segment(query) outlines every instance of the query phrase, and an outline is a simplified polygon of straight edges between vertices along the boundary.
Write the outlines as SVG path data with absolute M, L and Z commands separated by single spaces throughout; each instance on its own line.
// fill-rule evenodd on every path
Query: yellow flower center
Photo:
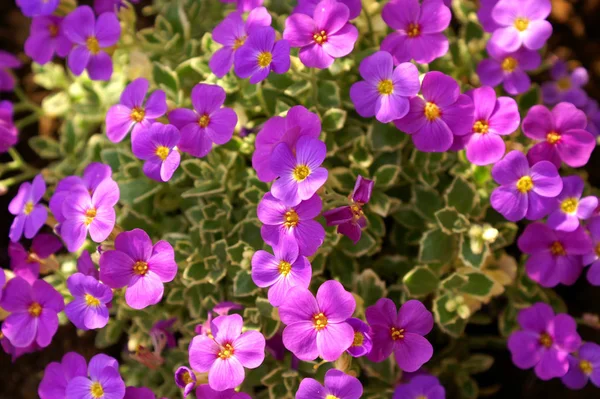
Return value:
M 428 399 L 428 397 L 424 395 L 420 395 L 415 398 L 416 399 Z
M 198 125 L 203 128 L 205 128 L 209 125 L 210 121 L 210 119 L 209 115 L 205 114 L 201 116 L 198 122 Z
M 135 273 L 142 276 L 146 274 L 148 271 L 148 263 L 144 261 L 136 261 L 133 267 L 134 274 Z
M 512 73 L 517 67 L 518 65 L 518 61 L 514 58 L 509 56 L 505 58 L 502 62 L 501 66 L 502 70 L 508 73 Z
M 391 337 L 394 341 L 405 338 L 404 337 L 404 329 L 394 328 L 396 327 L 391 327 L 390 332 Z
M 565 213 L 572 214 L 576 212 L 578 205 L 578 200 L 575 198 L 567 198 L 561 202 L 560 209 Z
M 37 263 L 41 261 L 38 255 L 34 252 L 30 250 L 27 257 L 26 262 L 29 263 Z
M 352 347 L 362 346 L 364 341 L 364 335 L 360 332 L 355 332 L 354 335 L 353 344 L 352 342 Z
M 218 354 L 219 359 L 225 360 L 231 358 L 234 354 L 234 349 L 232 345 L 230 344 L 225 344 L 221 349 Z
M 247 38 L 247 36 L 242 36 L 240 37 L 235 39 L 234 43 L 233 48 L 234 51 L 241 47 L 245 42 Z
M 104 391 L 100 383 L 98 382 L 93 382 L 90 388 L 90 390 L 92 397 L 96 399 L 104 396 Z
M 584 374 L 589 375 L 591 374 L 593 370 L 593 366 L 589 361 L 585 360 L 581 360 L 579 364 L 580 369 L 581 369 Z
M 211 330 L 209 329 L 207 329 L 206 334 L 206 336 L 212 339 L 214 339 L 214 337 Z
M 86 46 L 89 51 L 94 55 L 98 54 L 100 51 L 100 46 L 98 41 L 95 37 L 91 36 L 87 38 L 86 42 Z
M 54 38 L 55 37 L 57 36 L 59 31 L 59 27 L 58 26 L 54 24 L 50 24 L 48 27 L 48 29 L 50 36 Z
M 86 294 L 84 298 L 87 306 L 91 306 L 96 307 L 100 305 L 100 300 L 97 298 L 89 294 Z
M 477 133 L 484 134 L 488 133 L 489 129 L 489 125 L 487 121 L 479 120 L 481 121 L 476 121 L 474 125 L 473 126 L 473 132 Z
M 143 121 L 145 116 L 145 110 L 141 108 L 138 107 L 134 107 L 130 115 L 131 119 L 137 123 L 139 123 Z
M 313 317 L 313 321 L 314 327 L 317 331 L 319 331 L 323 329 L 327 326 L 328 322 L 328 320 L 326 316 L 322 312 L 317 314 L 316 313 Z
M 565 256 L 566 254 L 566 252 L 563 246 L 559 241 L 556 241 L 552 243 L 550 250 L 553 256 Z
M 42 309 L 41 305 L 37 302 L 33 302 L 29 307 L 28 310 L 29 314 L 34 317 L 39 317 L 42 311 Z
M 182 375 L 182 379 L 183 381 L 186 385 L 194 382 L 189 372 L 187 371 Z
M 331 394 L 329 394 L 324 398 L 327 399 L 341 399 Z
M 27 215 L 28 215 L 33 211 L 34 207 L 34 205 L 32 201 L 27 201 L 25 205 L 24 206 L 23 212 Z
M 278 266 L 279 273 L 285 276 L 287 276 L 291 271 L 292 266 L 289 262 L 281 260 Z
M 292 228 L 297 226 L 299 222 L 299 217 L 296 211 L 294 210 L 290 210 L 285 213 L 284 218 L 284 226 L 288 228 Z
M 419 25 L 414 23 L 410 23 L 408 28 L 407 31 L 407 35 L 412 38 L 419 36 L 420 32 L 420 27 Z
M 547 134 L 547 139 L 546 139 L 549 144 L 555 144 L 559 142 L 561 138 L 561 135 L 555 132 L 551 132 Z
M 431 102 L 427 102 L 424 109 L 424 113 L 426 118 L 430 121 L 436 120 L 436 119 L 440 117 L 441 113 L 439 107 L 435 104 Z
M 317 44 L 321 45 L 326 42 L 327 42 L 327 35 L 326 31 L 322 30 L 319 32 L 317 32 L 313 34 L 313 39 Z
M 167 158 L 170 152 L 170 150 L 168 147 L 164 146 L 158 146 L 155 151 L 156 155 L 163 161 Z
M 525 31 L 528 28 L 529 24 L 529 20 L 526 18 L 522 17 L 518 17 L 517 19 L 516 17 L 514 24 L 515 28 L 521 32 Z
M 546 348 L 550 348 L 552 346 L 553 342 L 552 338 L 546 333 L 542 333 L 540 336 L 539 341 L 540 344 Z
M 261 52 L 258 56 L 257 60 L 260 67 L 263 68 L 267 67 L 271 64 L 272 60 L 272 53 L 268 52 Z
M 600 257 L 600 242 L 596 245 L 595 250 L 595 252 L 598 257 Z
M 557 81 L 557 85 L 560 90 L 567 90 L 571 88 L 571 81 L 569 77 L 563 77 Z
M 89 208 L 85 213 L 85 218 L 84 222 L 86 226 L 89 226 L 93 221 L 96 216 L 97 212 L 95 208 Z
M 378 92 L 383 95 L 389 95 L 393 93 L 393 82 L 389 79 L 384 79 L 386 80 L 381 80 L 378 85 Z
M 522 193 L 526 193 L 532 190 L 533 188 L 533 182 L 530 176 L 523 176 L 517 181 L 516 186 L 518 191 Z
M 355 220 L 357 220 L 361 218 L 364 214 L 360 205 L 355 203 L 350 206 L 351 211 L 353 212 L 353 216 Z
M 300 182 L 304 180 L 309 176 L 311 172 L 307 165 L 299 165 L 294 168 L 293 173 L 293 177 L 296 181 Z

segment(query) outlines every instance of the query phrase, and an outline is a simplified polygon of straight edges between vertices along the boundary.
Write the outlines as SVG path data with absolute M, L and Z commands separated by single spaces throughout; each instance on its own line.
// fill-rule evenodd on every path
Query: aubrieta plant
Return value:
M 600 285 L 600 215 L 596 193 L 583 170 L 595 148 L 600 125 L 598 103 L 586 95 L 587 70 L 543 50 L 552 32 L 550 0 L 154 0 L 140 6 L 124 0 L 95 0 L 93 7 L 73 0 L 16 0 L 23 14 L 31 19 L 30 35 L 19 58 L 0 50 L 0 91 L 14 93 L 18 102 L 0 101 L 0 150 L 9 161 L 1 166 L 0 190 L 11 193 L 10 264 L 0 271 L 0 346 L 14 360 L 23 354 L 41 351 L 60 335 L 59 327 L 69 323 L 95 338 L 96 350 L 120 354 L 118 360 L 101 353 L 89 359 L 71 351 L 46 367 L 37 392 L 42 399 L 270 398 L 327 399 L 410 399 L 477 398 L 480 389 L 473 375 L 493 367 L 488 342 L 509 351 L 515 366 L 543 380 L 559 378 L 570 390 L 600 384 L 600 347 L 578 329 L 577 321 L 593 325 L 594 315 L 571 315 L 552 287 L 574 284 L 585 271 L 589 284 Z M 29 145 L 45 163 L 43 169 L 27 164 L 15 148 L 20 131 L 43 117 L 59 128 L 29 139 Z M 47 93 L 40 106 L 26 96 L 13 72 L 30 58 L 33 82 Z M 485 325 L 495 336 L 466 336 L 470 324 Z M 543 72 L 553 79 L 538 85 Z

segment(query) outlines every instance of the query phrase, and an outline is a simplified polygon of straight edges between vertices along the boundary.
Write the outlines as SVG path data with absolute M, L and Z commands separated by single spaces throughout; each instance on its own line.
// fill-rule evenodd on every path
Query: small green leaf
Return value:
M 403 280 L 402 280 L 410 296 L 414 297 L 425 296 L 433 292 L 438 287 L 439 279 L 437 275 L 430 269 L 426 266 L 417 266 L 404 276 Z
M 157 85 L 162 88 L 167 90 L 171 96 L 175 97 L 179 89 L 179 82 L 177 74 L 172 70 L 168 67 L 157 62 L 155 62 L 152 71 L 154 80 Z
M 473 209 L 477 203 L 479 198 L 476 194 L 476 190 L 474 186 L 461 177 L 457 177 L 452 183 L 445 193 L 446 202 L 449 207 L 453 207 L 460 213 L 467 216 Z
M 400 166 L 387 164 L 382 166 L 376 171 L 374 175 L 375 183 L 378 188 L 385 189 L 397 183 L 398 178 L 400 174 Z
M 423 235 L 420 243 L 419 256 L 419 261 L 425 264 L 428 264 L 434 262 L 445 264 L 450 263 L 454 257 L 455 246 L 455 241 L 453 236 L 446 234 L 441 229 L 434 229 L 428 231 Z
M 487 297 L 490 293 L 494 284 L 493 280 L 484 274 L 479 272 L 475 272 L 467 274 L 468 282 L 464 286 L 460 288 L 460 292 L 462 292 L 473 296 L 480 297 Z
M 416 185 L 418 186 L 413 186 L 413 203 L 417 211 L 428 220 L 435 221 L 435 213 L 444 206 L 440 194 L 436 190 L 423 186 Z
M 233 290 L 234 296 L 239 297 L 243 297 L 253 295 L 258 289 L 258 288 L 253 281 L 250 272 L 246 270 L 240 270 L 235 277 L 233 283 Z
M 323 130 L 330 132 L 334 132 L 340 130 L 344 125 L 346 120 L 347 114 L 345 110 L 334 108 L 330 108 L 332 109 L 327 110 L 323 116 L 322 122 L 322 126 Z
M 29 145 L 41 158 L 46 159 L 55 159 L 60 157 L 60 147 L 58 142 L 54 139 L 50 137 L 42 136 L 35 136 L 29 139 Z
M 373 305 L 379 299 L 387 296 L 387 292 L 386 285 L 372 269 L 365 269 L 357 278 L 355 284 L 355 291 L 364 301 L 364 306 L 367 307 Z

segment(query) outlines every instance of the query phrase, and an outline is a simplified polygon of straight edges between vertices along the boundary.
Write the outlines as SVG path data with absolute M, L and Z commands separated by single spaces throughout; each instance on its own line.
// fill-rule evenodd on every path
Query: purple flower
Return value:
M 6 283 L 6 277 L 5 273 L 3 269 L 0 269 L 0 300 L 1 302 L 4 287 Z
M 297 286 L 308 289 L 312 274 L 312 270 L 311 265 L 306 257 L 299 255 L 298 246 L 297 242 L 291 236 L 284 239 L 280 240 L 279 244 L 273 248 L 274 255 L 262 250 L 256 251 L 252 258 L 252 278 L 255 284 L 262 288 L 270 287 L 268 293 L 269 302 L 276 307 L 280 306 L 291 289 Z
M 380 298 L 376 304 L 367 308 L 365 314 L 372 331 L 371 337 L 373 341 L 373 347 L 367 357 L 371 361 L 380 362 L 386 359 L 393 353 L 401 370 L 409 372 L 413 372 L 417 370 L 431 358 L 433 353 L 433 348 L 427 339 L 422 337 L 430 332 L 433 326 L 433 316 L 420 301 L 414 300 L 406 301 L 397 312 L 396 307 L 392 300 L 385 298 Z
M 84 275 L 94 277 L 97 281 L 99 278 L 99 274 L 98 270 L 94 264 L 88 251 L 83 249 L 80 256 L 77 261 L 77 271 Z
M 271 71 L 281 75 L 290 69 L 290 43 L 286 40 L 275 41 L 276 35 L 275 30 L 271 27 L 257 27 L 238 50 L 234 53 L 234 70 L 237 76 L 241 78 L 250 78 L 250 84 L 256 84 L 266 79 Z
M 314 15 L 314 12 L 321 0 L 298 0 L 298 5 L 294 8 L 293 12 L 294 14 L 298 13 L 307 15 L 311 17 Z M 351 20 L 357 18 L 360 14 L 362 9 L 361 0 L 339 0 L 337 1 L 347 6 L 349 10 L 349 19 Z
M 286 20 L 283 38 L 289 41 L 290 46 L 300 48 L 299 55 L 300 60 L 305 66 L 322 69 L 330 67 L 335 59 L 348 55 L 353 49 L 358 36 L 358 29 L 348 22 L 350 10 L 344 3 L 333 0 L 322 0 L 316 5 L 312 15 L 298 13 L 290 15 Z
M 600 108 L 597 101 L 593 99 L 589 98 L 586 104 L 582 109 L 586 114 L 587 119 L 587 123 L 586 130 L 593 134 L 597 138 L 600 134 Z M 0 126 L 1 124 L 1 113 L 0 115 Z M 1 144 L 0 146 L 0 153 L 1 151 Z M 1 102 L 0 105 L 1 108 Z
M 112 300 L 113 294 L 111 289 L 90 276 L 86 276 L 80 273 L 76 273 L 67 278 L 67 286 L 74 300 L 65 306 L 65 312 L 66 315 L 73 324 L 79 329 L 86 330 L 103 328 L 108 322 L 109 318 L 109 314 L 107 306 Z
M 98 185 L 92 195 L 85 189 L 83 185 L 76 185 L 71 191 L 68 200 L 63 202 L 62 207 L 62 215 L 65 219 L 60 226 L 60 234 L 64 241 L 69 252 L 75 252 L 82 246 L 89 230 L 90 236 L 94 242 L 101 243 L 109 236 L 115 224 L 115 213 L 114 206 L 118 202 L 120 193 L 117 183 L 111 179 L 104 179 Z
M 562 162 L 572 167 L 580 167 L 587 163 L 592 152 L 596 145 L 596 141 L 593 135 L 585 130 L 587 119 L 583 111 L 577 109 L 572 103 L 560 103 L 551 110 L 542 105 L 537 105 L 531 108 L 523 121 L 522 130 L 525 135 L 534 140 L 543 140 L 532 147 L 527 154 L 529 162 L 533 163 L 543 160 L 551 161 L 558 169 Z
M 0 50 L 0 92 L 5 91 L 13 91 L 15 84 L 15 80 L 13 76 L 9 71 L 9 69 L 18 68 L 22 65 L 21 61 L 13 55 L 5 51 Z
M 586 226 L 592 241 L 592 246 L 589 252 L 583 256 L 583 265 L 590 265 L 587 275 L 587 279 L 592 285 L 599 286 L 600 284 L 600 217 L 596 216 L 589 220 Z
M 180 140 L 180 132 L 174 125 L 165 125 L 161 123 L 154 123 L 144 134 L 137 136 L 132 143 L 132 151 L 135 156 L 145 161 L 143 168 L 144 174 L 151 179 L 161 182 L 169 181 L 178 167 L 180 162 L 180 155 L 176 148 Z
M 18 131 L 13 121 L 13 106 L 11 102 L 7 101 L 0 101 L 0 154 L 5 152 L 17 143 Z M 0 84 L 1 86 L 2 72 L 0 69 Z
M 243 310 L 244 306 L 240 304 L 234 302 L 226 301 L 222 301 L 224 302 L 220 302 L 213 307 L 213 312 L 220 316 L 224 315 L 228 315 L 230 311 L 239 310 Z
M 317 380 L 310 378 L 304 378 L 300 384 L 296 395 L 296 399 L 325 399 L 329 398 L 344 399 L 358 399 L 362 396 L 363 388 L 359 380 L 355 377 L 348 375 L 341 371 L 336 369 L 331 369 L 326 372 L 324 379 L 324 386 L 320 384 Z
M 588 73 L 586 69 L 582 67 L 577 67 L 569 74 L 567 63 L 559 60 L 553 64 L 551 71 L 551 76 L 554 81 L 542 83 L 542 90 L 543 100 L 545 104 L 553 105 L 562 102 L 567 102 L 571 103 L 577 107 L 581 107 L 585 106 L 588 100 L 588 96 L 582 87 L 586 85 L 589 79 Z
M 43 378 L 38 388 L 38 394 L 41 399 L 66 399 L 66 389 L 69 382 L 76 377 L 83 377 L 87 376 L 87 365 L 85 359 L 77 353 L 73 352 L 69 352 L 62 357 L 61 363 L 52 362 L 45 367 Z
M 51 15 L 57 8 L 61 0 L 17 0 L 16 2 L 22 13 L 26 16 L 32 18 L 32 17 L 41 16 Z
M 426 74 L 423 80 L 421 90 L 423 97 L 415 96 L 410 99 L 410 110 L 406 116 L 393 122 L 399 130 L 412 135 L 413 143 L 418 150 L 425 152 L 445 152 L 452 146 L 454 135 L 461 136 L 471 132 L 474 109 L 473 102 L 468 96 L 461 94 L 458 83 L 451 77 L 436 71 Z M 441 0 L 431 0 L 435 2 Z
M 529 255 L 525 266 L 528 276 L 534 281 L 545 287 L 553 287 L 559 284 L 573 285 L 583 270 L 583 261 L 581 255 L 588 255 L 592 249 L 592 241 L 583 228 L 579 228 L 572 232 L 555 231 L 543 223 L 534 223 L 527 226 L 525 230 L 518 239 L 518 246 L 521 251 Z
M 227 316 L 219 316 L 212 321 L 211 326 L 214 338 L 202 335 L 195 336 L 189 346 L 189 361 L 193 369 L 200 372 L 208 372 L 208 381 L 211 388 L 217 391 L 222 391 L 234 388 L 241 384 L 245 378 L 244 368 L 254 369 L 261 365 L 264 359 L 265 340 L 263 335 L 258 331 L 251 330 L 242 333 L 243 321 L 241 316 L 236 314 Z
M 501 26 L 494 21 L 492 14 L 492 10 L 499 0 L 480 0 L 480 6 L 477 12 L 477 14 L 479 21 L 486 32 L 492 33 Z
M 562 178 L 563 182 L 563 188 L 560 194 L 556 198 L 554 211 L 548 215 L 547 225 L 553 229 L 570 232 L 576 230 L 580 225 L 580 220 L 585 220 L 591 217 L 598 204 L 598 198 L 594 196 L 589 196 L 582 198 L 584 187 L 584 181 L 578 176 L 574 175 Z
M 122 0 L 94 0 L 94 10 L 98 15 L 107 12 L 118 12 L 122 7 L 127 7 L 126 3 Z M 139 3 L 140 0 L 129 0 L 130 3 Z
M 392 399 L 419 399 L 423 398 L 432 399 L 446 399 L 446 394 L 444 388 L 436 377 L 429 375 L 420 375 L 413 378 L 408 382 L 400 385 L 395 389 Z
M 466 155 L 468 160 L 475 165 L 485 165 L 494 164 L 502 158 L 507 148 L 501 136 L 509 135 L 518 129 L 520 122 L 520 116 L 516 101 L 509 97 L 496 97 L 495 91 L 488 85 L 465 93 L 473 100 L 475 108 L 472 131 L 463 137 L 466 148 Z
M 443 32 L 449 25 L 451 18 L 451 10 L 440 0 L 423 0 L 421 6 L 418 0 L 392 0 L 383 7 L 382 18 L 395 32 L 387 36 L 381 44 L 381 50 L 391 53 L 395 64 L 413 60 L 419 63 L 429 63 L 447 53 L 449 46 L 449 42 Z
M 196 389 L 196 395 L 197 399 L 251 399 L 250 395 L 243 392 L 237 392 L 233 389 L 229 389 L 221 391 L 218 391 L 211 388 L 209 384 L 199 385 Z
M 30 34 L 25 43 L 25 53 L 35 61 L 40 64 L 45 64 L 51 60 L 55 53 L 60 57 L 66 57 L 72 48 L 72 43 L 63 32 L 62 25 L 63 18 L 56 16 L 42 16 L 33 18 L 30 29 Z
M 559 195 L 563 187 L 562 181 L 555 166 L 547 161 L 541 161 L 536 163 L 530 168 L 525 155 L 518 151 L 511 151 L 500 161 L 495 164 L 492 170 L 492 175 L 494 179 L 500 186 L 493 191 L 490 200 L 492 207 L 510 221 L 516 222 L 525 217 L 530 220 L 537 220 L 547 215 L 552 208 L 553 203 L 552 199 Z
M 352 345 L 354 338 L 354 331 L 352 327 L 346 320 L 352 316 L 356 306 L 355 300 L 351 293 L 345 290 L 341 283 L 334 280 L 328 280 L 319 287 L 316 297 L 306 288 L 297 287 L 289 291 L 288 294 L 279 308 L 280 319 L 286 326 L 283 332 L 283 342 L 286 348 L 301 360 L 310 361 L 320 357 L 326 361 L 333 361 L 340 357 Z
M 30 345 L 22 348 L 18 348 L 13 345 L 6 336 L 4 336 L 0 331 L 0 344 L 2 348 L 5 353 L 11 356 L 11 361 L 14 363 L 16 359 L 25 354 L 33 353 L 42 349 L 34 342 Z
M 271 25 L 272 19 L 270 15 L 265 7 L 259 7 L 253 9 L 249 14 L 246 22 L 243 21 L 241 12 L 233 12 L 227 15 L 214 29 L 212 33 L 212 40 L 224 46 L 215 52 L 210 59 L 209 66 L 212 71 L 217 77 L 222 78 L 230 71 L 234 61 L 234 55 L 237 49 L 243 45 L 250 34 L 260 27 L 267 27 Z
M 116 14 L 108 12 L 102 14 L 96 19 L 93 10 L 88 6 L 80 6 L 64 18 L 62 26 L 65 34 L 69 40 L 75 44 L 68 57 L 68 65 L 73 74 L 79 76 L 86 68 L 91 80 L 109 80 L 113 71 L 113 66 L 111 57 L 105 50 L 117 43 L 121 34 L 121 28 Z
M 171 329 L 177 320 L 177 318 L 169 318 L 171 319 L 157 321 L 152 327 L 150 331 L 150 334 L 156 342 L 162 343 L 161 347 L 166 345 L 167 348 L 172 348 L 176 347 L 176 338 Z
M 555 377 L 561 377 L 565 375 L 569 368 L 568 356 L 570 352 L 575 352 L 581 346 L 581 339 L 576 330 L 577 326 L 573 318 L 566 314 L 555 315 L 551 307 L 545 303 L 539 302 L 521 311 L 516 318 L 522 330 L 511 333 L 507 344 L 512 356 L 513 364 L 522 369 L 528 369 L 534 367 L 535 374 L 542 380 L 548 380 Z
M 159 302 L 162 298 L 164 290 L 163 283 L 172 281 L 177 273 L 177 265 L 174 258 L 174 250 L 168 242 L 160 240 L 153 246 L 151 240 L 147 233 L 140 229 L 135 229 L 131 231 L 120 233 L 114 241 L 115 250 L 103 252 L 100 258 L 100 278 L 107 285 L 112 288 L 128 287 L 125 293 L 125 299 L 128 305 L 135 309 L 141 309 Z
M 141 388 L 133 387 L 127 387 L 125 393 L 124 399 L 156 399 L 155 394 L 149 388 L 145 387 L 139 387 Z
M 39 204 L 46 190 L 46 185 L 41 173 L 33 179 L 32 183 L 26 182 L 21 184 L 17 194 L 11 201 L 8 208 L 9 212 L 15 217 L 11 226 L 9 236 L 12 242 L 18 242 L 23 235 L 29 239 L 33 238 L 45 223 L 47 218 L 48 213 L 44 205 Z
M 33 240 L 31 247 L 28 252 L 20 243 L 10 242 L 8 252 L 11 259 L 11 268 L 17 276 L 21 277 L 31 284 L 39 277 L 40 271 L 40 266 L 45 264 L 47 259 L 62 248 L 62 243 L 56 236 L 49 234 L 37 234 Z
M 363 117 L 370 117 L 375 116 L 379 122 L 387 123 L 405 116 L 409 110 L 409 98 L 418 94 L 420 88 L 419 73 L 416 67 L 410 63 L 403 63 L 394 68 L 393 57 L 388 53 L 381 50 L 361 61 L 359 70 L 361 77 L 365 80 L 352 84 L 350 91 L 350 97 L 358 113 Z
M 58 328 L 58 313 L 64 309 L 64 301 L 62 295 L 49 284 L 43 280 L 37 280 L 31 285 L 21 277 L 15 277 L 8 282 L 5 288 L 0 306 L 11 314 L 7 317 L 2 326 L 2 332 L 9 340 L 11 344 L 18 348 L 26 347 L 35 342 L 41 347 L 45 347 L 49 345 Z
M 285 117 L 275 116 L 269 119 L 263 126 L 256 136 L 255 149 L 252 159 L 252 165 L 255 170 L 260 181 L 267 182 L 274 180 L 277 176 L 271 169 L 271 155 L 275 147 L 280 143 L 285 143 L 294 151 L 299 137 L 306 136 L 318 139 L 321 131 L 321 122 L 318 115 L 309 111 L 304 106 L 295 106 L 290 109 Z
M 148 97 L 148 101 L 143 105 L 148 91 L 149 83 L 145 78 L 138 78 L 130 83 L 124 90 L 120 98 L 120 104 L 113 105 L 108 111 L 106 115 L 106 129 L 107 137 L 114 143 L 121 142 L 131 130 L 133 142 L 140 131 L 150 128 L 151 124 L 158 118 L 165 114 L 167 110 L 166 95 L 164 91 L 160 90 L 156 90 Z
M 294 237 L 298 244 L 299 250 L 299 254 L 303 256 L 312 256 L 324 241 L 325 231 L 322 225 L 312 219 L 320 214 L 322 207 L 322 202 L 320 198 L 317 194 L 305 201 L 294 207 L 288 207 L 282 202 L 273 197 L 271 193 L 267 193 L 263 197 L 258 206 L 257 212 L 258 218 L 264 224 L 261 228 L 261 235 L 264 241 L 269 245 L 275 247 L 288 236 Z
M 238 119 L 236 113 L 230 108 L 222 107 L 226 98 L 226 94 L 223 88 L 217 85 L 198 84 L 192 89 L 191 99 L 194 110 L 180 108 L 169 112 L 169 121 L 181 131 L 181 140 L 179 144 L 180 150 L 196 157 L 205 157 L 211 150 L 213 144 L 222 145 L 228 142 L 232 137 Z
M 578 356 L 568 355 L 569 365 L 569 370 L 561 379 L 566 386 L 571 389 L 582 389 L 587 383 L 589 379 L 595 386 L 600 388 L 600 345 L 589 342 L 583 344 L 578 350 Z
M 196 387 L 197 382 L 197 378 L 194 372 L 190 369 L 181 365 L 176 371 L 174 376 L 176 385 L 180 388 L 184 389 L 183 396 L 184 394 L 184 398 L 188 396 Z
M 125 384 L 118 370 L 118 362 L 113 358 L 103 354 L 99 354 L 91 358 L 88 369 L 89 379 L 86 375 L 74 377 L 68 382 L 66 392 L 66 399 L 79 399 L 83 398 L 90 399 L 100 398 L 105 399 L 124 399 L 126 389 Z
M 346 350 L 350 355 L 354 357 L 360 357 L 366 355 L 371 351 L 372 347 L 371 331 L 369 326 L 361 320 L 356 318 L 349 318 L 347 321 L 349 325 L 353 328 L 354 332 L 354 337 L 352 345 Z
M 256 7 L 260 7 L 263 4 L 264 0 L 220 0 L 222 4 L 223 3 L 236 3 L 238 12 L 245 12 L 250 11 L 256 8 Z
M 511 95 L 515 95 L 523 93 L 527 91 L 531 84 L 531 80 L 525 71 L 533 70 L 539 67 L 541 63 L 541 58 L 538 52 L 521 48 L 514 52 L 508 52 L 488 42 L 487 51 L 491 58 L 482 60 L 476 69 L 482 84 L 494 87 L 502 83 L 505 91 Z
M 490 42 L 508 52 L 516 51 L 522 47 L 532 50 L 537 50 L 542 48 L 547 40 L 552 35 L 552 25 L 546 19 L 549 15 L 551 11 L 551 4 L 550 0 L 500 0 L 494 7 L 492 11 L 492 17 L 499 26 L 493 33 Z

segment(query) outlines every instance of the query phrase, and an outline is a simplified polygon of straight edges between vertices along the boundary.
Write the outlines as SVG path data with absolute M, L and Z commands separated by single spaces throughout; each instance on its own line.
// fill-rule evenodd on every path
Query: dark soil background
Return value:
M 549 48 L 561 58 L 576 60 L 590 71 L 591 80 L 586 88 L 591 97 L 600 100 L 600 0 L 552 0 L 553 10 L 550 19 L 554 27 L 554 33 L 549 42 Z M 13 364 L 8 356 L 0 351 L 0 399 L 37 399 L 37 388 L 45 367 L 50 361 L 60 361 L 63 354 L 69 351 L 76 351 L 88 359 L 98 351 L 94 346 L 94 334 L 90 332 L 78 336 L 74 327 L 70 325 L 60 328 L 51 345 L 43 351 L 22 356 Z M 536 378 L 532 371 L 521 371 L 512 364 L 508 350 L 490 348 L 482 351 L 495 357 L 494 366 L 487 372 L 477 376 L 482 396 L 497 398 L 547 398 L 551 399 L 600 398 L 600 391 L 589 384 L 582 391 L 571 391 L 565 388 L 559 380 L 544 382 Z M 20 13 L 13 0 L 0 0 L 0 49 L 20 55 L 25 62 L 27 58 L 23 53 L 23 44 L 28 35 L 29 20 Z M 590 286 L 583 276 L 572 287 L 558 286 L 557 291 L 567 303 L 571 316 L 580 317 L 584 312 L 600 314 L 600 288 Z M 14 186 L 6 195 L 0 197 L 0 267 L 9 268 L 8 233 L 12 218 L 7 209 L 10 199 L 17 193 Z M 52 131 L 53 121 L 47 120 L 38 125 L 31 126 L 20 133 L 20 141 L 17 148 L 27 161 L 42 168 L 44 164 L 27 146 L 28 138 L 39 133 L 48 134 Z M 39 103 L 45 94 L 35 87 L 26 66 L 18 71 L 21 82 L 29 96 Z M 593 186 L 600 187 L 600 153 L 596 150 L 586 168 Z M 587 327 L 580 327 L 579 331 L 584 340 L 600 343 L 600 332 Z M 123 348 L 121 344 L 103 352 L 119 357 Z M 0 162 L 7 162 L 10 158 L 6 155 L 0 155 Z M 3 92 L 0 99 L 15 99 Z

